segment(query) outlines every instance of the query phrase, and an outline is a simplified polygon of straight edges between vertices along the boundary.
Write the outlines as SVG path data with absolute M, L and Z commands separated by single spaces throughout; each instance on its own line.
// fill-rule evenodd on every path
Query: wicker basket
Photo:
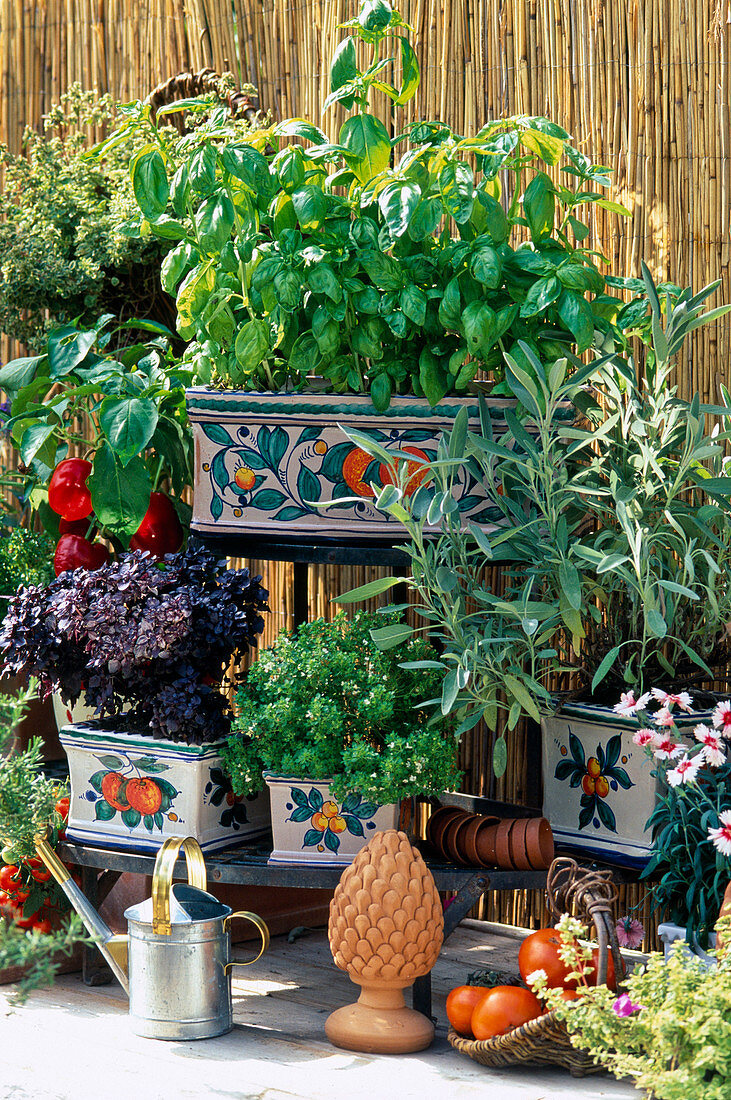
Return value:
M 525 1064 L 563 1066 L 575 1077 L 604 1072 L 603 1067 L 597 1066 L 588 1053 L 572 1047 L 567 1029 L 554 1012 L 549 1012 L 507 1033 L 487 1040 L 470 1040 L 449 1029 L 448 1040 L 453 1047 L 483 1065 L 497 1067 Z M 608 954 L 611 950 L 618 981 L 624 976 L 625 971 L 616 936 L 612 910 L 617 893 L 609 871 L 596 872 L 582 869 L 573 859 L 557 858 L 552 864 L 548 874 L 547 892 L 549 908 L 556 918 L 575 904 L 578 912 L 593 921 L 599 945 L 598 979 L 601 983 L 606 975 Z
M 204 68 L 194 73 L 181 73 L 159 83 L 144 101 L 152 107 L 153 119 L 162 107 L 170 105 L 180 100 L 212 94 L 229 107 L 233 116 L 243 118 L 252 123 L 265 121 L 257 102 L 248 92 L 237 90 L 230 90 L 224 83 L 221 76 L 210 68 Z M 187 112 L 168 116 L 166 122 L 183 131 L 187 124 Z

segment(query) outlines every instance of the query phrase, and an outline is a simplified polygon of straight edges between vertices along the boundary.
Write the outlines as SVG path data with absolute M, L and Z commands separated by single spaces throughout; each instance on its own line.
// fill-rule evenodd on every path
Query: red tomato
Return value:
M 52 929 L 51 922 L 48 918 L 38 918 L 36 914 L 31 920 L 32 922 L 31 927 L 36 931 L 43 934 L 50 934 Z
M 56 576 L 68 570 L 83 568 L 90 570 L 97 569 L 110 560 L 110 554 L 108 549 L 102 542 L 92 543 L 77 535 L 71 534 L 63 534 L 59 540 L 54 557 L 54 568 Z
M 597 986 L 599 954 L 599 949 L 597 946 L 592 953 L 592 957 L 591 970 L 587 973 L 586 978 L 587 985 L 592 986 Z M 613 957 L 610 950 L 608 953 L 607 966 L 606 986 L 612 990 L 616 990 L 617 985 L 615 969 Z
M 525 988 L 516 986 L 497 986 L 487 991 L 472 1012 L 471 1026 L 475 1039 L 483 1040 L 504 1034 L 526 1023 L 542 1014 L 542 1005 L 534 994 Z
M 149 506 L 137 531 L 130 540 L 130 549 L 148 551 L 158 557 L 177 552 L 181 547 L 184 537 L 184 532 L 171 499 L 163 493 L 152 492 Z
M 64 821 L 68 820 L 70 800 L 68 796 L 61 798 L 55 803 L 55 810 Z
M 91 495 L 86 483 L 92 468 L 91 463 L 83 459 L 69 458 L 60 462 L 54 470 L 49 483 L 48 500 L 50 507 L 65 520 L 73 521 L 82 519 L 90 515 L 92 510 Z
M 21 885 L 22 881 L 20 875 L 18 865 L 6 864 L 0 867 L 0 889 L 11 892 Z
M 32 878 L 37 882 L 41 883 L 49 881 L 51 877 L 51 873 L 39 858 L 34 857 L 26 861 L 31 873 Z
M 487 991 L 486 987 L 465 985 L 457 987 L 448 994 L 446 1005 L 446 1013 L 450 1024 L 460 1035 L 470 1038 L 472 1037 L 471 1024 L 471 1018 L 475 1007 L 484 996 Z
M 562 945 L 559 931 L 554 928 L 546 928 L 534 932 L 525 939 L 520 947 L 518 959 L 521 976 L 525 982 L 529 974 L 540 969 L 545 971 L 549 987 L 565 986 L 569 988 L 575 988 L 577 980 L 567 981 L 569 969 L 560 958 L 558 952 Z

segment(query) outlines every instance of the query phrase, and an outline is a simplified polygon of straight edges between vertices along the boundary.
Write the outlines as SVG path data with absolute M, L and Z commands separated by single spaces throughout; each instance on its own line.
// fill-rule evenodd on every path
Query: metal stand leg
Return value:
M 90 944 L 85 944 L 82 953 L 82 979 L 85 985 L 97 986 L 110 984 L 114 979 L 114 975 L 96 947 Z M 81 867 L 82 890 L 92 905 L 97 908 L 111 887 L 119 876 L 117 872 L 104 872 L 100 876 L 95 868 Z
M 296 562 L 293 566 L 293 615 L 295 628 L 308 621 L 309 611 L 308 572 L 308 564 Z
M 469 880 L 452 900 L 445 911 L 444 920 L 444 940 L 448 939 L 459 923 L 479 900 L 482 895 L 489 887 L 489 877 L 484 874 L 477 874 Z M 412 991 L 412 1004 L 414 1009 L 433 1019 L 431 999 L 431 972 L 415 980 Z

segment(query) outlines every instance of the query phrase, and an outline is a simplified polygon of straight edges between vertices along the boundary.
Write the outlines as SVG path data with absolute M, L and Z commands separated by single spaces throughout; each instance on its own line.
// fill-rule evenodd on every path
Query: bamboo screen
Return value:
M 398 118 L 383 117 L 394 128 L 415 116 L 444 119 L 459 132 L 471 133 L 489 118 L 514 113 L 546 115 L 564 126 L 590 156 L 614 169 L 613 197 L 631 208 L 630 220 L 597 212 L 592 223 L 594 245 L 605 253 L 613 273 L 637 275 L 643 258 L 656 276 L 698 288 L 714 279 L 722 282 L 711 304 L 731 301 L 731 67 L 731 3 L 727 0 L 400 0 L 399 11 L 414 28 L 423 77 L 416 103 Z M 0 137 L 17 151 L 24 125 L 39 126 L 41 115 L 74 80 L 124 100 L 145 96 L 157 82 L 179 72 L 209 66 L 218 71 L 228 68 L 258 87 L 262 106 L 278 117 L 305 115 L 335 133 L 337 113 L 320 120 L 319 106 L 327 92 L 328 59 L 341 33 L 336 25 L 355 14 L 354 0 L 73 0 L 2 0 L 0 7 Z M 678 370 L 683 394 L 699 390 L 703 399 L 716 399 L 718 380 L 728 379 L 731 321 L 728 317 L 696 334 Z M 328 596 L 376 575 L 376 571 L 314 567 L 310 571 L 311 613 L 328 613 Z M 291 567 L 261 565 L 272 593 L 272 632 L 291 619 Z M 489 913 L 496 918 L 533 923 L 538 914 L 536 897 L 517 893 L 495 902 Z M 527 777 L 521 737 L 513 741 L 507 777 L 497 793 L 519 798 Z M 468 790 L 487 790 L 489 773 L 482 744 L 476 739 L 465 751 Z M 635 888 L 626 903 L 641 900 Z

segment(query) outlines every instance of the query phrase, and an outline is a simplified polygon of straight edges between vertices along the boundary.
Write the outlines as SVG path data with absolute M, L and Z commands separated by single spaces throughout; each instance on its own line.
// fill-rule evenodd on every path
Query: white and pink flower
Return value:
M 652 688 L 651 693 L 654 699 L 660 703 L 665 708 L 670 709 L 674 706 L 678 706 L 682 710 L 686 712 L 692 712 L 692 698 L 690 694 L 684 691 L 676 694 L 668 693 L 659 688 Z
M 672 711 L 667 707 L 662 707 L 651 716 L 652 721 L 659 727 L 671 727 L 675 725 L 675 720 Z
M 726 810 L 719 813 L 720 826 L 716 828 L 709 828 L 708 832 L 708 836 L 712 841 L 717 850 L 727 857 L 731 857 L 731 810 Z
M 614 705 L 614 712 L 625 717 L 630 717 L 634 715 L 639 711 L 645 709 L 649 701 L 650 697 L 649 693 L 645 693 L 636 700 L 632 689 L 628 693 L 621 693 L 620 702 Z
M 673 769 L 668 770 L 666 777 L 668 784 L 673 787 L 690 782 L 695 781 L 700 765 L 700 761 L 699 757 L 691 758 L 686 753 Z
M 642 727 L 633 734 L 633 742 L 637 745 L 641 747 L 653 746 L 657 743 L 658 735 L 656 732 L 646 727 Z
M 695 727 L 694 736 L 703 746 L 702 757 L 710 767 L 721 767 L 726 761 L 726 756 L 724 743 L 720 735 L 706 725 L 702 723 Z
M 712 714 L 712 722 L 714 727 L 721 730 L 722 736 L 731 738 L 731 701 L 727 700 L 718 704 L 715 708 Z
M 673 759 L 680 755 L 684 752 L 684 747 L 669 736 L 662 737 L 657 734 L 653 749 L 653 753 L 656 759 L 663 760 L 668 760 Z

